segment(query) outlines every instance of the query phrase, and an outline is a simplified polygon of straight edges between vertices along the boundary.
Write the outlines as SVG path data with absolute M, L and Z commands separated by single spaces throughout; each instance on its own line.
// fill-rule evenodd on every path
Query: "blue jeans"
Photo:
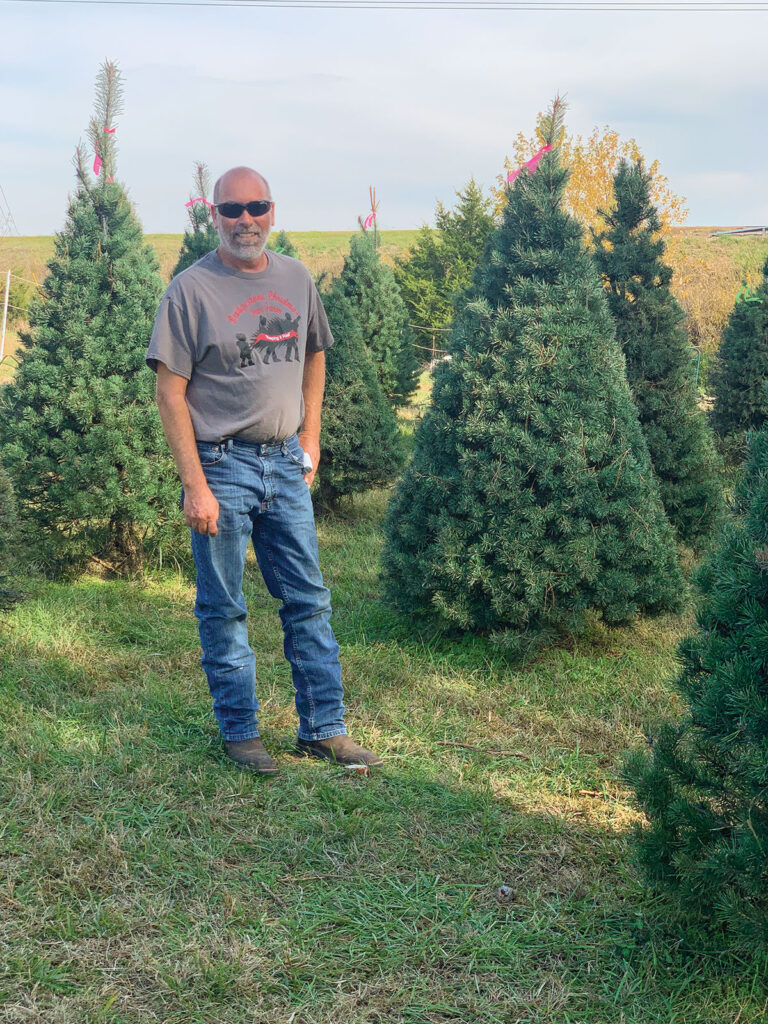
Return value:
M 302 467 L 303 453 L 295 434 L 282 444 L 258 444 L 232 439 L 219 443 L 198 442 L 198 452 L 209 487 L 219 503 L 218 534 L 213 537 L 190 532 L 197 573 L 197 594 L 195 608 L 203 654 L 202 660 L 222 736 L 228 741 L 241 741 L 258 736 L 255 657 L 248 640 L 242 581 L 248 540 L 252 540 L 258 563 L 270 594 L 282 601 L 280 613 L 284 634 L 284 653 L 291 666 L 301 740 L 319 740 L 346 733 L 338 646 L 330 625 L 330 595 L 322 580 L 312 504 Z

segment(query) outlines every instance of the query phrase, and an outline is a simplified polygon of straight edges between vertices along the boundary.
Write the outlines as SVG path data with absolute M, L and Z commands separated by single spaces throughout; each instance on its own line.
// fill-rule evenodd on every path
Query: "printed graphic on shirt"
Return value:
M 285 298 L 271 290 L 266 294 L 253 295 L 234 309 L 226 320 L 236 325 L 242 316 L 256 317 L 256 326 L 251 334 L 241 331 L 236 333 L 235 340 L 240 356 L 240 368 L 255 366 L 259 357 L 264 364 L 300 361 L 298 344 L 300 317 L 295 307 Z

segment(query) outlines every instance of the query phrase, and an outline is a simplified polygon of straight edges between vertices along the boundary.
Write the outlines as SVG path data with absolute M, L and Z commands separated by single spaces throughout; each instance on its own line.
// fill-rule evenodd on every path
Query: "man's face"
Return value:
M 236 219 L 224 217 L 218 210 L 213 210 L 213 219 L 218 232 L 222 249 L 233 258 L 246 264 L 254 264 L 259 260 L 265 249 L 274 219 L 274 207 L 260 217 L 253 217 L 246 210 Z M 271 198 L 263 181 L 253 175 L 243 173 L 228 175 L 222 183 L 216 203 L 233 202 L 244 204 L 254 200 Z

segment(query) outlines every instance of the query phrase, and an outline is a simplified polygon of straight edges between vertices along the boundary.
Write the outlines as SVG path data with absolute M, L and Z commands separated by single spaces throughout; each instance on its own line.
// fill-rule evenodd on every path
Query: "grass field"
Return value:
M 199 662 L 191 568 L 185 553 L 172 566 L 130 583 L 88 575 L 72 585 L 35 582 L 26 601 L 0 618 L 0 799 L 5 810 L 0 838 L 0 1019 L 6 1024 L 337 1024 L 757 1024 L 766 1014 L 765 963 L 734 961 L 711 943 L 693 943 L 661 900 L 643 891 L 631 867 L 629 833 L 638 816 L 619 775 L 626 750 L 642 741 L 642 722 L 678 706 L 671 687 L 675 643 L 691 625 L 691 612 L 614 631 L 595 622 L 586 636 L 523 667 L 510 665 L 486 640 L 421 637 L 380 601 L 377 571 L 385 493 L 376 491 L 320 524 L 321 562 L 334 599 L 334 622 L 342 653 L 350 732 L 383 755 L 386 767 L 365 778 L 294 756 L 295 714 L 277 615 L 253 561 L 245 571 L 251 641 L 257 653 L 262 733 L 282 766 L 276 780 L 254 778 L 225 763 Z

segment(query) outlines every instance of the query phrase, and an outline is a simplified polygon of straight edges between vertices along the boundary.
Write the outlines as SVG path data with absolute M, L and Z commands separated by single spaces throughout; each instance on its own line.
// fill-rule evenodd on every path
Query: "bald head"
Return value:
M 274 205 L 268 183 L 262 175 L 249 167 L 235 167 L 225 172 L 217 181 L 214 190 L 214 208 L 211 216 L 219 235 L 220 244 L 218 248 L 219 258 L 226 264 L 236 269 L 258 272 L 264 269 L 268 261 L 264 251 L 274 220 Z
M 238 166 L 227 171 L 219 177 L 214 186 L 213 200 L 214 204 L 235 200 L 242 194 L 253 189 L 253 194 L 247 198 L 251 199 L 262 198 L 271 199 L 271 193 L 269 185 L 263 175 L 251 168 L 243 166 Z

